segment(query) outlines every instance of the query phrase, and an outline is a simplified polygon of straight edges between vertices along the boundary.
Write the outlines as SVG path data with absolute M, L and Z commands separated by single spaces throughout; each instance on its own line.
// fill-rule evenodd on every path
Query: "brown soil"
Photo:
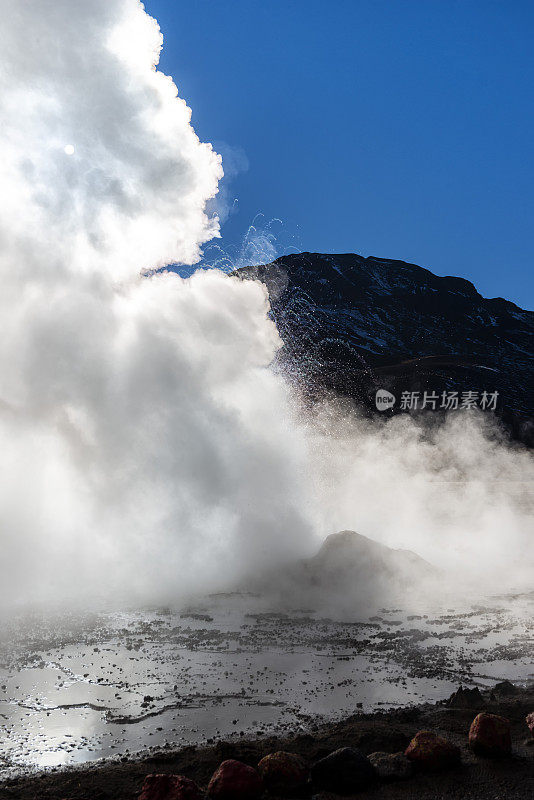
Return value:
M 45 800 L 68 798 L 75 800 L 131 800 L 137 797 L 145 775 L 154 772 L 177 772 L 194 779 L 202 786 L 206 786 L 212 773 L 221 761 L 228 758 L 236 758 L 254 766 L 266 753 L 282 749 L 300 753 L 309 763 L 342 746 L 356 746 L 367 754 L 377 750 L 393 752 L 405 749 L 412 736 L 420 729 L 430 729 L 446 736 L 462 748 L 462 766 L 451 771 L 432 775 L 418 774 L 406 781 L 392 784 L 380 784 L 358 795 L 361 800 L 417 799 L 442 800 L 454 798 L 485 800 L 532 799 L 534 795 L 534 745 L 525 722 L 525 715 L 534 710 L 534 688 L 517 690 L 507 697 L 485 694 L 483 705 L 473 709 L 451 708 L 444 704 L 428 705 L 366 715 L 354 715 L 340 722 L 319 726 L 315 732 L 281 737 L 260 737 L 254 740 L 222 741 L 210 747 L 188 747 L 176 752 L 151 753 L 141 760 L 99 763 L 79 768 L 50 771 L 29 777 L 19 777 L 0 783 L 0 799 Z M 468 750 L 467 735 L 471 721 L 480 709 L 503 715 L 512 722 L 513 756 L 502 760 L 489 760 L 476 757 Z M 317 798 L 327 798 L 331 795 L 317 794 Z

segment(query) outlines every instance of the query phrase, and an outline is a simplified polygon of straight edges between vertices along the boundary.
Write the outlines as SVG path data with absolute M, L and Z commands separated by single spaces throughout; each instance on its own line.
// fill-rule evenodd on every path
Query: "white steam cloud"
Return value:
M 275 327 L 267 318 L 268 303 L 260 284 L 238 282 L 215 272 L 198 273 L 186 282 L 174 274 L 139 275 L 174 261 L 195 262 L 204 242 L 218 234 L 218 220 L 205 215 L 206 202 L 215 195 L 222 170 L 219 156 L 199 140 L 190 124 L 190 112 L 171 79 L 156 70 L 163 37 L 138 0 L 29 0 L 23 3 L 2 2 L 0 111 L 2 120 L 0 178 L 3 189 L 0 219 L 1 318 L 0 361 L 0 521 L 3 548 L 0 583 L 5 598 L 38 598 L 69 592 L 139 595 L 190 590 L 199 582 L 228 582 L 246 566 L 267 563 L 298 550 L 309 531 L 298 508 L 302 442 L 291 422 L 290 396 L 283 382 L 266 369 L 280 343 Z
M 2 117 L 2 186 L 9 213 L 2 214 L 2 252 L 17 253 L 18 272 L 37 280 L 63 284 L 70 274 L 104 275 L 107 281 L 135 277 L 144 269 L 164 266 L 174 260 L 192 263 L 199 259 L 200 245 L 218 234 L 218 219 L 208 219 L 204 211 L 207 200 L 215 195 L 222 170 L 219 157 L 208 144 L 200 143 L 190 123 L 191 111 L 178 95 L 173 80 L 155 69 L 163 40 L 157 24 L 136 0 L 29 0 L 16 4 L 2 0 L 0 7 L 4 21 L 0 34 L 3 68 L 0 74 L 0 109 Z
M 529 519 L 502 481 L 532 481 L 532 460 L 487 437 L 478 422 L 462 417 L 429 435 L 407 419 L 376 427 L 332 410 L 304 420 L 283 378 L 268 369 L 281 341 L 268 315 L 267 295 L 260 283 L 231 279 L 216 271 L 197 272 L 189 280 L 154 270 L 176 261 L 194 264 L 204 243 L 218 234 L 218 218 L 207 214 L 223 172 L 212 146 L 200 142 L 191 126 L 189 110 L 171 79 L 156 70 L 162 39 L 159 29 L 138 0 L 0 0 L 1 203 L 0 208 L 0 472 L 1 598 L 3 603 L 67 597 L 172 598 L 193 590 L 228 585 L 248 574 L 312 552 L 322 534 L 350 527 L 392 545 L 412 548 L 440 564 L 477 563 L 477 553 L 492 567 L 511 554 L 532 567 L 527 543 Z

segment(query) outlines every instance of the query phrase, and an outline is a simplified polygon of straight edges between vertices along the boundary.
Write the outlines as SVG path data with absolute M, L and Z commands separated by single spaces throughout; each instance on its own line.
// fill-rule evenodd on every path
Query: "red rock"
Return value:
M 230 759 L 222 762 L 211 778 L 208 788 L 208 796 L 214 800 L 255 800 L 260 797 L 263 791 L 263 785 L 257 770 L 239 761 Z
M 497 715 L 485 713 L 481 713 L 476 716 L 471 725 L 469 733 L 469 744 L 471 748 L 476 754 L 489 757 L 497 757 L 509 755 L 511 751 L 511 733 L 509 720 Z
M 202 800 L 203 795 L 195 782 L 181 775 L 169 774 L 152 774 L 147 776 L 144 781 L 141 793 L 138 800 Z
M 309 775 L 309 771 L 302 757 L 293 753 L 282 751 L 277 751 L 266 756 L 258 763 L 258 770 L 265 786 L 273 793 L 283 795 L 290 794 L 306 785 Z
M 526 721 L 527 725 L 533 737 L 534 737 L 534 712 L 527 714 Z
M 417 766 L 424 770 L 435 771 L 446 769 L 459 764 L 460 760 L 460 752 L 459 748 L 444 738 L 430 731 L 423 730 L 417 733 L 410 743 L 405 752 L 406 757 Z

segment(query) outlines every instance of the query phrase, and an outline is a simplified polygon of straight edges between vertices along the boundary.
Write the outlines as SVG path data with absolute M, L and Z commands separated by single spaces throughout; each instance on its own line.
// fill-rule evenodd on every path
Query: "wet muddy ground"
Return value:
M 308 609 L 286 613 L 266 611 L 264 602 L 250 594 L 215 595 L 187 609 L 40 617 L 32 613 L 11 619 L 3 631 L 0 680 L 0 753 L 4 778 L 25 772 L 109 758 L 119 761 L 149 751 L 173 751 L 185 746 L 292 733 L 313 734 L 327 721 L 339 720 L 352 713 L 370 712 L 447 698 L 460 683 L 485 687 L 505 678 L 524 686 L 534 680 L 534 594 L 491 598 L 475 607 L 443 610 L 436 614 L 419 614 L 386 608 L 368 618 L 338 621 Z
M 417 731 L 423 729 L 433 730 L 459 746 L 462 763 L 445 772 L 433 773 L 417 772 L 407 780 L 391 783 L 377 783 L 358 793 L 358 800 L 521 800 L 531 800 L 534 794 L 534 739 L 529 735 L 524 716 L 534 707 L 534 690 L 507 686 L 505 691 L 483 689 L 476 709 L 452 707 L 443 702 L 387 711 L 345 716 L 342 720 L 318 725 L 308 732 L 264 736 L 226 738 L 203 746 L 190 745 L 176 750 L 152 750 L 137 758 L 110 759 L 78 766 L 45 770 L 34 776 L 20 776 L 0 782 L 0 800 L 57 800 L 64 797 L 73 800 L 137 800 L 146 774 L 155 773 L 179 773 L 193 779 L 204 789 L 214 771 L 223 759 L 234 758 L 254 766 L 268 753 L 279 750 L 299 753 L 309 765 L 341 746 L 356 746 L 365 754 L 377 751 L 396 752 L 404 749 Z M 475 756 L 468 747 L 467 734 L 474 715 L 481 710 L 506 716 L 511 722 L 512 752 L 511 757 L 495 760 Z M 323 792 L 315 795 L 311 786 L 305 796 L 314 800 L 337 800 L 338 796 Z

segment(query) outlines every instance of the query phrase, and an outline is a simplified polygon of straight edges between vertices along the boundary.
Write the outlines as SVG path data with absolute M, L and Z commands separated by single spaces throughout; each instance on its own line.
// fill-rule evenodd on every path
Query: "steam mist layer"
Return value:
M 156 70 L 162 40 L 159 28 L 136 0 L 29 0 L 15 4 L 0 0 L 2 69 L 0 76 L 2 206 L 0 216 L 1 319 L 0 356 L 0 584 L 3 603 L 78 597 L 82 602 L 105 596 L 136 601 L 175 598 L 192 591 L 231 586 L 249 575 L 312 553 L 325 534 L 349 527 L 394 546 L 411 547 L 435 562 L 476 572 L 480 564 L 513 580 L 518 559 L 531 578 L 530 518 L 509 487 L 531 482 L 534 470 L 529 456 L 497 442 L 476 417 L 462 416 L 429 434 L 413 422 L 398 420 L 376 427 L 330 406 L 305 419 L 285 381 L 268 368 L 281 342 L 268 313 L 266 291 L 258 282 L 234 280 L 216 271 L 197 272 L 189 279 L 153 271 L 175 261 L 194 263 L 200 256 L 202 244 L 218 234 L 218 220 L 204 213 L 222 175 L 221 161 L 209 145 L 200 143 L 190 124 L 190 112 L 171 79 Z
M 464 591 L 493 595 L 514 588 L 531 590 L 534 574 L 534 463 L 530 451 L 520 446 L 512 446 L 489 414 L 479 411 L 450 413 L 444 421 L 437 420 L 431 413 L 416 420 L 404 414 L 385 421 L 380 418 L 371 423 L 337 407 L 322 408 L 316 413 L 309 444 L 313 457 L 313 480 L 316 484 L 317 517 L 322 520 L 321 527 L 329 533 L 349 527 L 391 547 L 412 550 L 443 571 L 444 587 L 432 586 L 432 599 L 435 603 L 442 589 L 461 597 Z M 414 574 L 414 588 L 417 592 L 417 579 Z

